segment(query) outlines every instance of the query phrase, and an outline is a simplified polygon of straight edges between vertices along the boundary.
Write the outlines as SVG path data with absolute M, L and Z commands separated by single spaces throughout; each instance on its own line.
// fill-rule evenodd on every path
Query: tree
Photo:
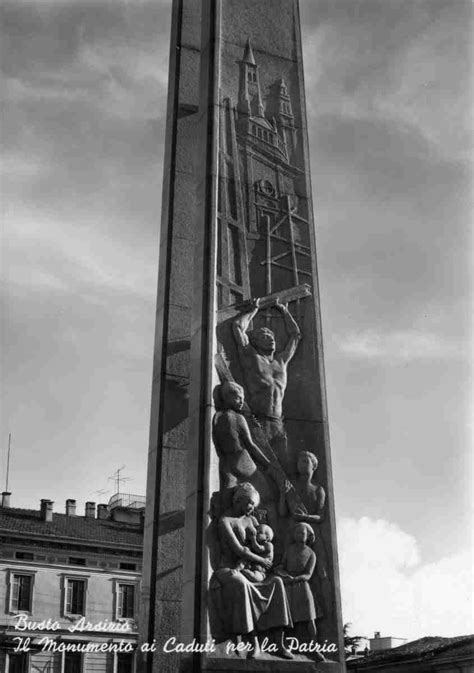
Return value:
M 363 636 L 355 636 L 349 635 L 350 630 L 352 626 L 352 622 L 346 622 L 343 626 L 344 647 L 346 654 L 354 654 L 360 642 L 366 638 Z

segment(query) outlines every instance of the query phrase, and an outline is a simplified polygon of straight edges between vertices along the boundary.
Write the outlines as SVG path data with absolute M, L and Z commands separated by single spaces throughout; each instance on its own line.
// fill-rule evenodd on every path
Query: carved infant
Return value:
M 274 553 L 274 548 L 272 543 L 273 535 L 273 531 L 271 527 L 265 524 L 260 524 L 257 528 L 255 539 L 251 541 L 250 546 L 253 552 L 265 559 L 273 563 Z M 267 568 L 261 563 L 251 562 L 246 564 L 245 568 L 240 572 L 252 582 L 263 582 L 267 575 Z

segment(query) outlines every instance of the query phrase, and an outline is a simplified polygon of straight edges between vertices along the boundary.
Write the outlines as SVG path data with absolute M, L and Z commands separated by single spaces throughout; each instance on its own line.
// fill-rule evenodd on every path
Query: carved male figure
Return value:
M 247 393 L 247 399 L 250 409 L 260 423 L 269 442 L 283 467 L 288 467 L 287 446 L 287 439 L 282 417 L 282 405 L 287 383 L 287 370 L 288 364 L 294 355 L 300 339 L 300 330 L 285 304 L 276 299 L 275 308 L 281 312 L 289 338 L 283 350 L 276 351 L 275 335 L 270 329 L 263 327 L 248 332 L 251 321 L 259 310 L 260 299 L 255 299 L 250 311 L 239 316 L 234 321 L 233 330 L 238 350 L 240 363 L 243 371 Z

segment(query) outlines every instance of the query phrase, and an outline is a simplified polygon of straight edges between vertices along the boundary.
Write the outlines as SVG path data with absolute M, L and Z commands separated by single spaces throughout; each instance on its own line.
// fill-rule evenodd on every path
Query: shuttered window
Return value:
M 67 579 L 66 590 L 66 613 L 72 614 L 85 615 L 85 592 L 86 584 L 84 580 L 78 579 Z
M 32 606 L 32 594 L 33 578 L 31 575 L 13 574 L 11 588 L 11 610 L 20 611 L 31 612 Z
M 119 582 L 117 590 L 117 618 L 134 618 L 135 614 L 135 586 L 130 584 L 120 584 Z

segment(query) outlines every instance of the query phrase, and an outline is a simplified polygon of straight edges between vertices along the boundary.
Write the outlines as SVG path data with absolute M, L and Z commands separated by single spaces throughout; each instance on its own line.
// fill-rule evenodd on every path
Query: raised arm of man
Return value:
M 258 298 L 251 301 L 251 310 L 238 316 L 234 321 L 232 326 L 234 335 L 239 352 L 244 349 L 249 345 L 249 339 L 247 333 L 250 323 L 253 318 L 259 310 L 260 299 Z
M 301 333 L 299 327 L 294 319 L 288 309 L 287 304 L 283 304 L 277 299 L 274 307 L 279 310 L 283 316 L 287 332 L 290 337 L 284 349 L 278 353 L 283 362 L 287 363 L 291 360 L 295 353 L 301 337 Z

